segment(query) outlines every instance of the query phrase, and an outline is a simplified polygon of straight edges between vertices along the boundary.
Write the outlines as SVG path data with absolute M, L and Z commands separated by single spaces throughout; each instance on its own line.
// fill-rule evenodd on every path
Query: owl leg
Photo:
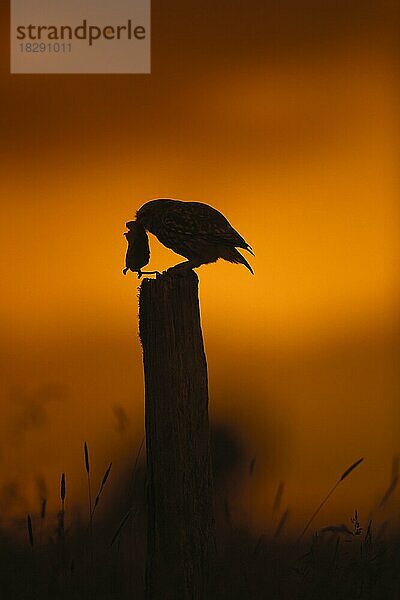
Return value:
M 168 269 L 167 270 L 166 272 L 170 274 L 179 275 L 179 274 L 183 275 L 187 273 L 189 271 L 200 266 L 202 263 L 199 261 L 192 260 L 188 260 L 188 261 L 183 262 L 176 265 Z
M 140 279 L 143 275 L 156 274 L 162 274 L 158 271 L 141 271 L 141 269 L 140 269 L 132 271 L 135 273 L 137 273 L 138 278 Z M 126 273 L 132 269 L 128 267 L 127 267 L 123 269 L 123 274 L 126 275 Z
M 139 270 L 138 273 L 138 278 L 140 279 L 143 275 L 156 274 L 160 275 L 161 273 L 158 271 L 147 271 L 147 272 Z

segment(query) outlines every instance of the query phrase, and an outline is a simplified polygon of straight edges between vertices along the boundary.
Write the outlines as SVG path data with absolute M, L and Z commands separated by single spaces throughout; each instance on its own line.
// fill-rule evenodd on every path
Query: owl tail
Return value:
M 253 256 L 255 256 L 255 254 L 251 246 L 247 244 L 245 248 L 245 250 L 246 250 Z
M 254 275 L 254 272 L 252 268 L 245 258 L 242 255 L 236 248 L 229 248 L 229 253 L 228 251 L 227 255 L 223 257 L 230 262 L 242 264 Z

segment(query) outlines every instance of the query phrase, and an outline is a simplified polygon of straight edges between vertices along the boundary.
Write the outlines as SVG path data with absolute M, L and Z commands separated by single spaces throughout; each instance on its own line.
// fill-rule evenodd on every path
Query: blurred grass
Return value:
M 329 524 L 318 531 L 310 532 L 300 543 L 289 538 L 285 529 L 291 510 L 280 506 L 284 483 L 279 483 L 274 509 L 277 525 L 275 529 L 256 538 L 249 529 L 234 524 L 228 498 L 220 498 L 225 509 L 217 513 L 217 537 L 218 549 L 212 597 L 216 599 L 331 600 L 393 600 L 400 597 L 400 535 L 391 529 L 391 536 L 386 534 L 388 522 L 379 523 L 379 512 L 363 521 L 357 510 L 350 511 L 346 523 Z M 95 522 L 91 519 L 81 520 L 80 516 L 69 514 L 64 473 L 61 478 L 61 509 L 58 515 L 49 515 L 43 509 L 45 498 L 40 502 L 37 513 L 28 515 L 15 525 L 17 534 L 0 532 L 0 582 L 1 598 L 30 600 L 69 599 L 123 600 L 144 598 L 144 579 L 146 548 L 145 471 L 139 460 L 143 445 L 142 441 L 127 487 L 128 494 L 113 490 L 109 466 L 100 483 L 97 503 L 101 508 Z M 123 499 L 121 504 L 102 502 L 107 493 Z M 251 478 L 255 464 L 248 470 Z M 382 497 L 387 501 L 387 490 Z

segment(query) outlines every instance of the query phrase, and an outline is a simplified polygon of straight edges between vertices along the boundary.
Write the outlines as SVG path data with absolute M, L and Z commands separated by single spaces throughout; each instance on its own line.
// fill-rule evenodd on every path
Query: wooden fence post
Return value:
M 205 600 L 210 597 L 210 575 L 213 564 L 215 544 L 208 408 L 208 390 L 207 367 L 203 344 L 198 295 L 198 277 L 192 270 L 184 275 L 173 275 L 167 272 L 152 279 L 144 279 L 141 285 L 139 301 L 139 328 L 143 351 L 145 382 L 145 416 L 147 456 L 148 516 L 146 583 L 146 600 Z

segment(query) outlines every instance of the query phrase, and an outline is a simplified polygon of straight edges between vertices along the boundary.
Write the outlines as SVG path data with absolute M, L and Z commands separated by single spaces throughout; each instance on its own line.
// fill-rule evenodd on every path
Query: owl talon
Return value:
M 152 271 L 144 272 L 140 271 L 140 276 L 145 275 L 160 275 L 162 274 L 158 271 Z
M 127 267 L 123 269 L 123 273 L 125 276 L 127 272 L 131 270 L 135 273 L 137 273 L 138 280 L 139 279 L 144 275 L 155 274 L 161 275 L 160 274 L 160 273 L 161 272 L 157 271 L 144 272 L 139 269 L 140 270 L 134 270 L 128 267 Z

